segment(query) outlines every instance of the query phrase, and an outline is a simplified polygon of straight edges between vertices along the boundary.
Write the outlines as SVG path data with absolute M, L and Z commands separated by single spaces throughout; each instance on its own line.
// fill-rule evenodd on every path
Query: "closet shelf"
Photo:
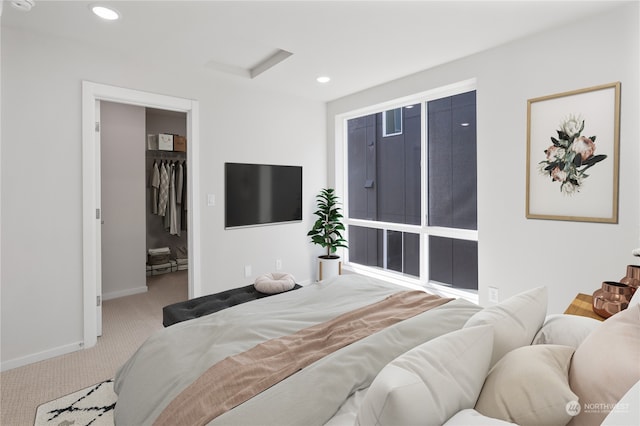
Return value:
M 149 150 L 146 150 L 146 158 L 168 159 L 177 158 L 186 158 L 186 152 L 176 151 Z

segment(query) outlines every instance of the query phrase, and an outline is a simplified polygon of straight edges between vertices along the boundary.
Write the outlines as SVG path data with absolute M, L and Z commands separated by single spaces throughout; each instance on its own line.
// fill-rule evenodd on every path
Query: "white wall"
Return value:
M 386 84 L 329 103 L 327 129 L 329 137 L 328 156 L 334 158 L 334 117 L 338 114 L 472 78 L 477 78 L 479 283 L 480 304 L 488 304 L 488 286 L 499 287 L 501 299 L 536 286 L 547 285 L 549 290 L 549 312 L 563 312 L 578 292 L 591 294 L 606 280 L 618 280 L 624 276 L 627 264 L 640 263 L 631 254 L 632 249 L 640 246 L 640 187 L 639 100 L 639 3 L 632 3 L 587 21 L 558 28 Z M 619 224 L 604 224 L 538 220 L 526 220 L 525 215 L 526 139 L 526 108 L 528 99 L 607 83 L 622 81 L 620 152 Z M 334 173 L 330 163 L 330 181 Z
M 90 46 L 2 27 L 2 106 L 2 200 L 1 350 L 2 370 L 80 348 L 83 339 L 82 270 L 81 85 L 83 80 L 197 100 L 200 107 L 200 188 L 201 210 L 202 288 L 206 294 L 251 283 L 257 274 L 274 270 L 276 257 L 282 259 L 283 270 L 291 273 L 301 282 L 312 279 L 315 248 L 307 241 L 306 232 L 312 225 L 314 194 L 326 184 L 326 113 L 324 104 L 257 89 L 250 80 L 221 75 L 206 69 L 187 69 L 172 65 L 161 67 Z M 299 223 L 224 231 L 223 165 L 224 161 L 303 165 L 304 221 Z M 215 194 L 217 202 L 214 207 L 207 207 L 207 194 Z M 244 278 L 244 265 L 252 265 L 253 276 Z
M 145 196 L 145 146 L 146 140 L 144 107 L 101 101 L 100 106 L 100 114 L 101 130 L 100 134 L 101 156 L 101 193 L 102 293 L 103 300 L 120 297 L 147 291 L 146 278 L 146 228 L 145 213 L 146 209 Z

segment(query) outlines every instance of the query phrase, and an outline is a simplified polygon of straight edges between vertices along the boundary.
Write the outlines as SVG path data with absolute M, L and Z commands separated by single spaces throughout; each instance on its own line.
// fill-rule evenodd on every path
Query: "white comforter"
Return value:
M 263 341 L 293 333 L 299 330 L 328 320 L 348 311 L 379 301 L 403 288 L 377 280 L 356 275 L 345 275 L 326 283 L 309 285 L 298 290 L 246 303 L 200 318 L 176 324 L 152 335 L 117 373 L 115 380 L 115 390 L 118 396 L 115 412 L 115 425 L 151 425 L 170 401 L 209 367 L 228 356 L 245 351 Z M 342 349 L 304 369 L 243 404 L 213 420 L 211 425 L 321 425 L 329 421 L 347 398 L 357 390 L 366 388 L 381 369 L 394 358 L 423 342 L 462 327 L 468 318 L 481 308 L 463 300 L 455 300 L 395 325 Z

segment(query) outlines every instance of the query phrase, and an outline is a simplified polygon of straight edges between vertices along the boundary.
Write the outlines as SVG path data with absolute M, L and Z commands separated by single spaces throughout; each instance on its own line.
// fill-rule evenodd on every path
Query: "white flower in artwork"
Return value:
M 574 137 L 581 133 L 584 127 L 584 121 L 581 114 L 573 115 L 575 114 L 569 114 L 560 124 L 560 130 L 564 132 L 568 137 L 570 141 Z

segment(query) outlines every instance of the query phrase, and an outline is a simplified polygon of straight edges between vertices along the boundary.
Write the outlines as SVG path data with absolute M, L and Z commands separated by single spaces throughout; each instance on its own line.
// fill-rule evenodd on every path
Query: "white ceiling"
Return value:
M 155 64 L 171 64 L 200 69 L 204 73 L 219 74 L 277 91 L 291 93 L 314 100 L 328 101 L 536 33 L 618 7 L 623 1 L 292 1 L 81 1 L 35 0 L 35 6 L 28 12 L 17 11 L 6 0 L 2 12 L 2 26 L 22 29 L 113 49 L 131 60 Z M 89 4 L 110 5 L 121 13 L 123 19 L 113 22 L 102 21 L 90 12 Z M 252 78 L 251 69 L 280 50 L 291 52 L 291 56 Z M 331 75 L 331 82 L 323 85 L 315 81 L 316 76 Z

